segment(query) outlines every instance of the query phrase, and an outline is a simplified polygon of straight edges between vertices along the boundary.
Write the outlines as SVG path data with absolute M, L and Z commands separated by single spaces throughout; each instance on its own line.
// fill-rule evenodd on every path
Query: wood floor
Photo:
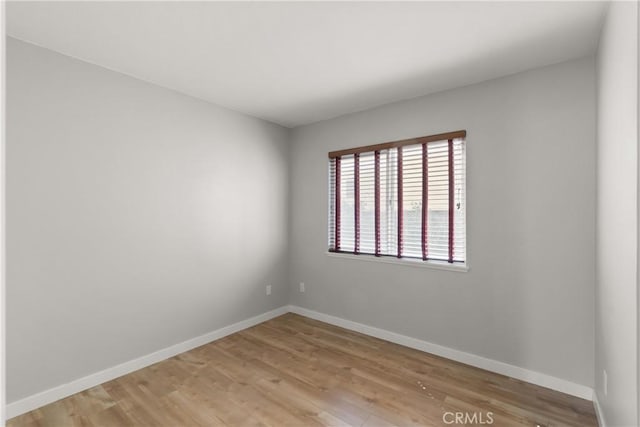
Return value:
M 591 402 L 326 324 L 293 314 L 287 314 L 277 318 L 9 420 L 8 426 L 242 426 L 410 426 L 486 425 L 503 426 L 598 426 Z

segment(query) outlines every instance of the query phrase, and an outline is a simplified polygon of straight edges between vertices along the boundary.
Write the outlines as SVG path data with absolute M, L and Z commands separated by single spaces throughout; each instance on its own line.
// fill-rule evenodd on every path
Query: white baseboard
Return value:
M 593 403 L 599 427 L 607 427 L 607 425 L 605 421 L 604 414 L 598 400 L 597 392 L 594 389 L 593 398 Z
M 5 413 L 8 420 L 19 415 L 90 388 L 161 361 L 237 332 L 284 314 L 288 312 L 288 307 L 284 306 L 279 308 L 233 324 L 141 357 L 104 370 L 36 394 L 20 400 L 7 404 Z
M 290 305 L 281 307 L 263 314 L 236 323 L 141 357 L 104 370 L 8 404 L 5 412 L 7 419 L 17 416 L 53 402 L 148 366 L 205 344 L 287 313 L 291 312 L 408 347 L 427 352 L 473 366 L 589 400 L 593 400 L 601 427 L 606 427 L 595 393 L 591 388 L 565 380 L 479 356 L 359 323 L 296 306 Z
M 505 363 L 439 345 L 363 324 L 296 306 L 290 305 L 288 311 L 304 316 L 388 341 L 443 357 L 466 364 L 541 386 L 585 399 L 590 400 L 594 397 L 594 391 L 589 387 L 555 377 Z

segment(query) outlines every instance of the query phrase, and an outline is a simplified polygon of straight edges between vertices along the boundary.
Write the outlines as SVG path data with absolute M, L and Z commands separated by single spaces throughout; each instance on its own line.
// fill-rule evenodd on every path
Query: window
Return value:
M 465 187 L 465 144 L 466 130 L 449 133 L 344 150 L 329 153 L 329 252 L 419 259 L 464 264 L 466 260 Z

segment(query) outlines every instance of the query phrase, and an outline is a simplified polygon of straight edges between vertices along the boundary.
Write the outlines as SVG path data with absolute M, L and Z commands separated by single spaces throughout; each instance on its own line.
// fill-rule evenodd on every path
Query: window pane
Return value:
M 402 152 L 403 160 L 402 162 L 403 168 L 403 256 L 422 258 L 422 149 L 422 145 L 412 145 L 403 147 Z
M 374 152 L 360 154 L 360 253 L 375 254 L 375 163 Z
M 455 186 L 454 201 L 454 261 L 465 261 L 466 255 L 466 238 L 465 185 L 465 172 L 466 168 L 465 161 L 465 151 L 464 140 L 460 139 L 453 140 L 454 164 L 454 186 Z
M 390 255 L 397 255 L 397 149 L 381 150 L 380 160 L 381 178 L 380 191 L 381 195 L 380 212 L 381 219 L 380 223 L 381 249 L 381 254 Z
M 428 219 L 427 231 L 428 259 L 448 260 L 448 203 L 449 199 L 448 170 L 448 141 L 440 141 L 427 145 L 428 161 Z
M 353 252 L 355 248 L 355 204 L 354 181 L 354 156 L 350 155 L 341 157 L 340 175 L 340 250 Z

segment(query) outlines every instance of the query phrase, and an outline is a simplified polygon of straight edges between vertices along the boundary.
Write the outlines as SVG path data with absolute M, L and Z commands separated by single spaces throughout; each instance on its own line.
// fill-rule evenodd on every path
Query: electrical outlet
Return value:
M 304 282 L 300 282 L 299 287 L 300 292 L 304 293 L 305 291 L 305 284 Z
M 606 370 L 603 370 L 603 389 L 605 396 L 608 394 L 608 378 Z
M 267 285 L 266 288 L 266 295 L 271 295 L 272 287 L 271 285 Z

